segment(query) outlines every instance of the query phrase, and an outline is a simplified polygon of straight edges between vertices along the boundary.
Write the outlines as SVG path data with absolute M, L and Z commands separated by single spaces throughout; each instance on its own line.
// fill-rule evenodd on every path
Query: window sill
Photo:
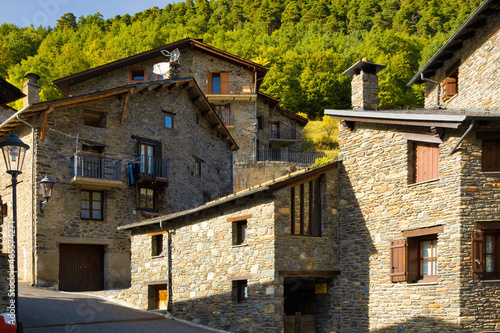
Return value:
M 152 256 L 149 258 L 153 259 L 158 259 L 166 257 L 165 256 L 161 254 L 162 255 Z
M 418 185 L 430 183 L 439 181 L 440 179 L 441 178 L 437 178 L 429 180 L 413 183 L 406 185 L 409 187 L 419 186 Z
M 236 307 L 248 307 L 249 304 L 245 302 L 241 302 L 243 303 L 234 303 L 233 306 Z
M 500 283 L 500 279 L 494 279 L 488 280 L 482 279 L 481 281 L 484 283 Z
M 232 245 L 232 248 L 237 248 L 244 247 L 248 246 L 248 243 L 243 243 L 245 244 Z
M 414 282 L 406 284 L 409 286 L 420 286 L 433 285 L 437 285 L 440 283 L 436 282 Z
M 482 171 L 481 173 L 485 175 L 492 176 L 500 176 L 500 171 Z
M 320 236 L 305 235 L 297 234 L 290 234 L 291 237 L 304 238 L 317 239 L 321 239 L 324 237 Z

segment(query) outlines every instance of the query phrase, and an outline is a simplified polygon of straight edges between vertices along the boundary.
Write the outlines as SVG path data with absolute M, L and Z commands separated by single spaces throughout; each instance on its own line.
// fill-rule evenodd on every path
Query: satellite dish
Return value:
M 177 48 L 170 52 L 167 50 L 161 50 L 160 52 L 165 56 L 168 58 L 169 58 L 169 62 L 177 62 L 180 56 L 180 52 L 178 48 Z
M 154 64 L 153 67 L 153 73 L 159 75 L 165 75 L 170 69 L 170 63 L 168 62 L 159 62 L 161 63 Z

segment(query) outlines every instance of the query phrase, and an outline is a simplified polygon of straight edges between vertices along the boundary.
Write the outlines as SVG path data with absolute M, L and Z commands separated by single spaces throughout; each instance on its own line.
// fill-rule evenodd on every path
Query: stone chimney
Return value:
M 23 87 L 23 92 L 26 96 L 23 99 L 23 107 L 33 103 L 39 102 L 39 91 L 40 89 L 38 81 L 41 78 L 36 74 L 32 73 L 28 73 L 25 77 L 27 80 L 24 82 Z
M 365 57 L 343 73 L 354 76 L 353 77 L 351 85 L 352 89 L 352 93 L 351 97 L 352 107 L 355 110 L 376 110 L 378 107 L 378 94 L 379 90 L 377 73 L 386 67 L 386 66 L 376 64 L 368 62 L 366 57 Z

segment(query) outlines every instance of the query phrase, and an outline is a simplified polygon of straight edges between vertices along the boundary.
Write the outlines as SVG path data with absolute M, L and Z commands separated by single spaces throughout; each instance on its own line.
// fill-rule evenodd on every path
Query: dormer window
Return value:
M 461 61 L 459 60 L 454 64 L 450 67 L 446 73 L 446 78 L 443 83 L 443 99 L 446 100 L 452 97 L 458 93 L 458 80 L 459 66 L 461 65 Z
M 143 67 L 136 67 L 134 68 L 130 68 L 129 71 L 129 81 L 132 83 L 142 82 L 146 81 L 146 69 Z

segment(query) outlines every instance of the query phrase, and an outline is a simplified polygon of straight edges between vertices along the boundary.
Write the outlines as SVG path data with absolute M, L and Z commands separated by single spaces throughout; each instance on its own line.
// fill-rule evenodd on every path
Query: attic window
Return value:
M 142 82 L 146 81 L 146 69 L 143 67 L 138 67 L 134 68 L 130 68 L 129 71 L 129 80 L 131 83 L 138 82 Z
M 460 60 L 454 64 L 450 67 L 446 73 L 446 78 L 443 83 L 443 98 L 444 100 L 448 99 L 452 97 L 458 93 L 458 78 L 459 68 L 461 64 Z

